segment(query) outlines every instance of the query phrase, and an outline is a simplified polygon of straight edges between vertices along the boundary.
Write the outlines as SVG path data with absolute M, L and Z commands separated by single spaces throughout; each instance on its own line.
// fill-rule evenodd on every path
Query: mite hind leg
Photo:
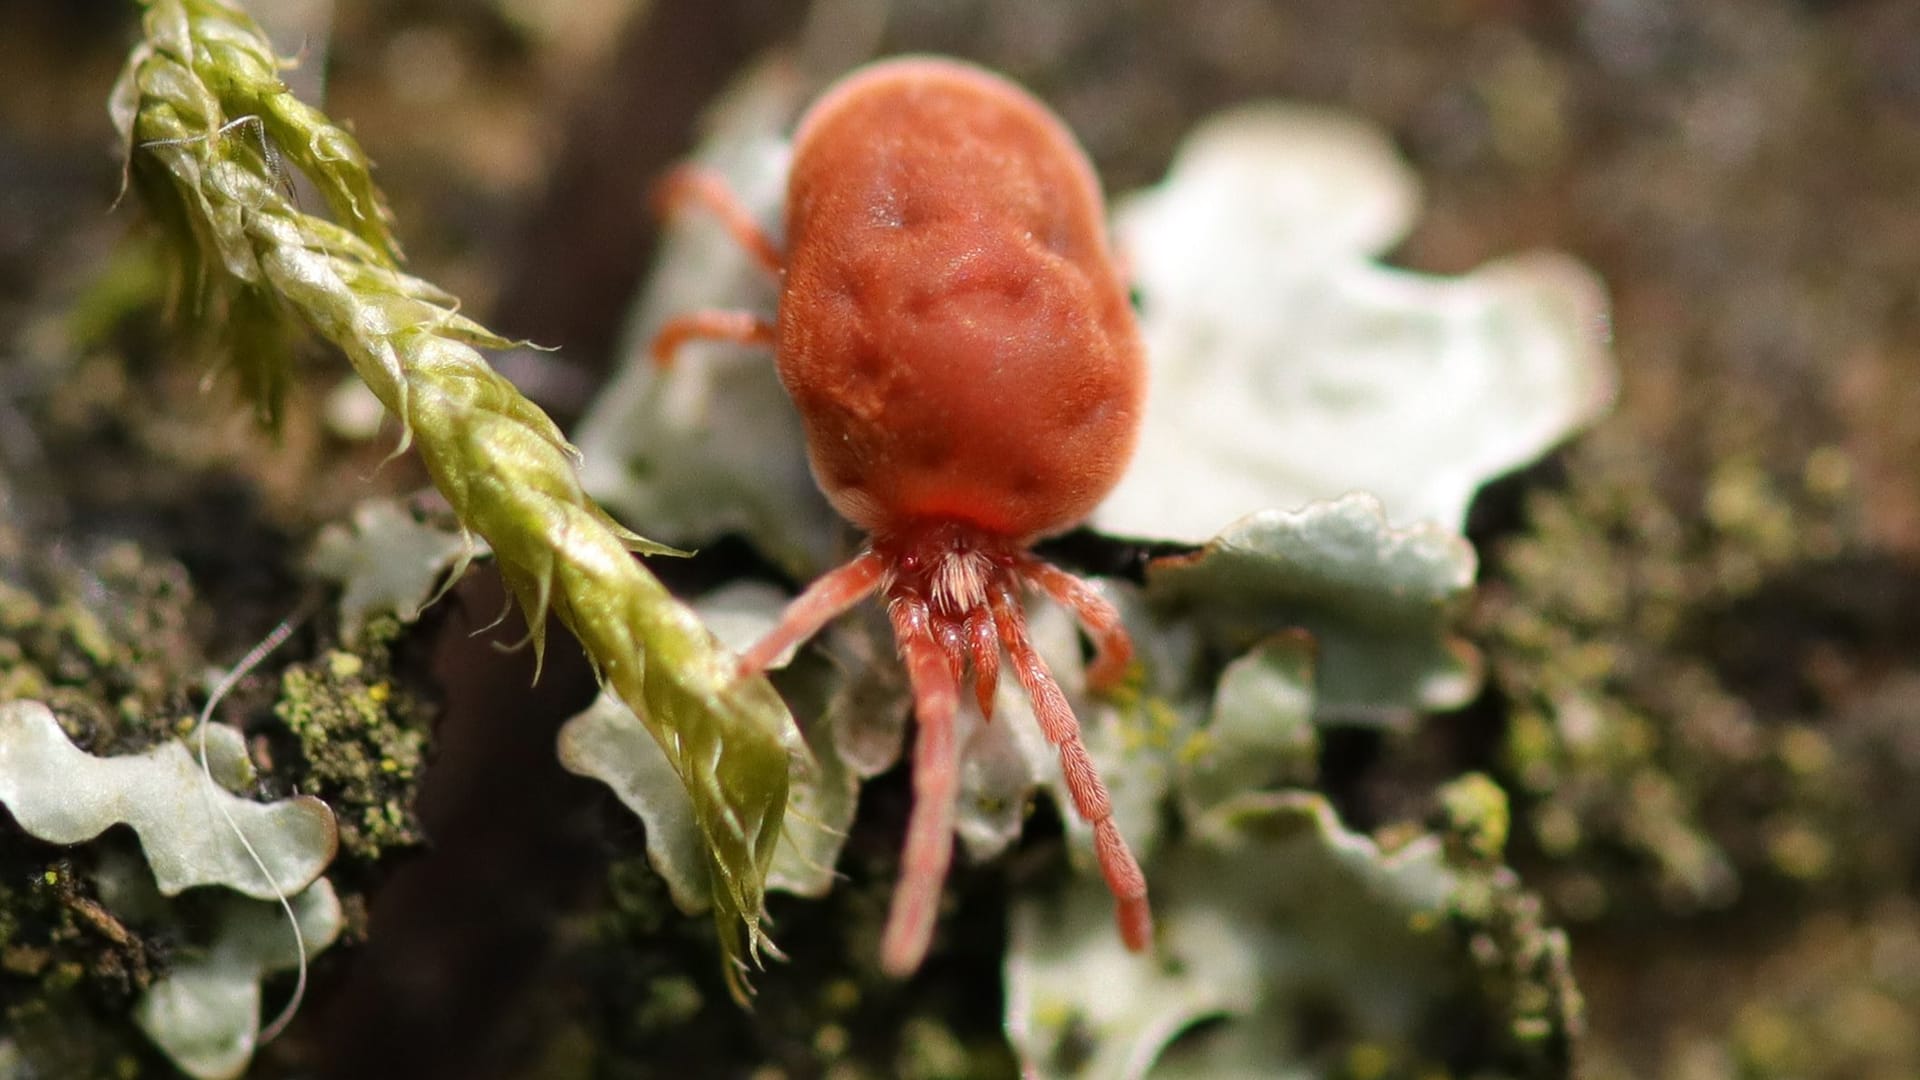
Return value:
M 1120 683 L 1133 659 L 1133 644 L 1117 609 L 1087 582 L 1040 559 L 1029 558 L 1022 561 L 1020 569 L 1024 578 L 1051 599 L 1072 611 L 1094 642 L 1096 656 L 1087 670 L 1088 685 L 1097 690 L 1108 689 Z
M 1032 702 L 1034 713 L 1044 735 L 1057 749 L 1065 782 L 1078 815 L 1093 828 L 1095 847 L 1103 875 L 1116 901 L 1116 920 L 1123 940 L 1131 951 L 1144 951 L 1152 941 L 1152 919 L 1144 876 L 1113 819 L 1111 798 L 1082 740 L 1080 726 L 1063 692 L 1029 639 L 1019 599 L 1009 584 L 996 590 L 989 599 L 1004 647 L 1017 675 Z
M 652 340 L 650 354 L 655 365 L 663 369 L 671 367 L 681 347 L 692 340 L 714 340 L 746 345 L 774 346 L 776 339 L 775 323 L 749 312 L 729 310 L 700 310 L 673 317 L 663 325 Z
M 654 205 L 662 217 L 669 218 L 677 215 L 691 205 L 696 205 L 714 215 L 725 229 L 756 262 L 771 274 L 780 275 L 784 266 L 784 257 L 778 246 L 762 228 L 720 175 L 702 166 L 687 164 L 676 167 L 661 179 L 654 192 Z
M 665 175 L 654 190 L 654 203 L 661 216 L 670 219 L 693 205 L 710 212 L 757 264 L 776 277 L 783 271 L 784 257 L 771 237 L 765 232 L 719 174 L 698 165 L 681 165 Z M 669 368 L 681 347 L 691 340 L 710 340 L 771 347 L 777 339 L 774 322 L 749 312 L 730 310 L 700 310 L 673 317 L 662 326 L 651 343 L 650 352 L 656 367 Z

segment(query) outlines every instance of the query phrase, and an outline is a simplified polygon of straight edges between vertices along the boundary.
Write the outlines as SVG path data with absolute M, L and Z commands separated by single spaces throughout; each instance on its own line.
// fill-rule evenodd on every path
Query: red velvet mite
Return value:
M 1033 97 L 998 75 L 948 59 L 904 58 L 869 65 L 838 82 L 801 118 L 785 207 L 785 254 L 711 173 L 682 167 L 662 187 L 667 207 L 702 203 L 782 282 L 776 322 L 740 312 L 694 312 L 669 321 L 653 345 L 662 364 L 689 338 L 772 344 L 779 374 L 803 421 L 812 472 L 834 508 L 872 538 L 863 554 L 820 578 L 789 606 L 780 624 L 742 658 L 753 671 L 875 591 L 883 592 L 915 700 L 914 794 L 902 869 L 882 943 L 882 966 L 897 977 L 916 970 L 928 947 L 953 844 L 959 769 L 954 723 L 960 685 L 970 667 L 979 707 L 989 712 L 1004 649 L 1059 757 L 1076 810 L 1091 825 L 1124 942 L 1139 951 L 1152 937 L 1144 877 L 1113 821 L 1111 805 L 1065 696 L 1027 636 L 1020 590 L 1029 586 L 1072 610 L 1095 641 L 1094 684 L 1110 684 L 1125 671 L 1133 648 L 1115 609 L 1086 583 L 1032 556 L 1029 545 L 1081 521 L 1118 481 L 1136 443 L 1146 386 L 1142 344 L 1105 230 L 1102 196 L 1091 165 L 1064 125 Z

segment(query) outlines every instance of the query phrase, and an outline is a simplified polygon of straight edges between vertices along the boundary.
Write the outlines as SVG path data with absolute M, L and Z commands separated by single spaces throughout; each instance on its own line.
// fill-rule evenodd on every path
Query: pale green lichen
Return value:
M 1293 509 L 1359 489 L 1376 494 L 1396 527 L 1428 523 L 1458 533 L 1474 492 L 1487 481 L 1530 461 L 1607 410 L 1616 378 L 1606 344 L 1606 299 L 1591 271 L 1563 255 L 1533 254 L 1499 261 L 1459 278 L 1442 278 L 1387 268 L 1374 261 L 1406 236 L 1416 216 L 1417 181 L 1384 132 L 1347 114 L 1265 102 L 1215 116 L 1187 137 L 1164 184 L 1120 201 L 1115 228 L 1135 274 L 1152 383 L 1136 462 L 1094 517 L 1096 527 L 1123 535 L 1204 542 L 1242 515 L 1263 508 Z
M 1582 1020 L 1563 935 L 1541 925 L 1539 904 L 1502 865 L 1455 862 L 1459 831 L 1484 836 L 1497 812 L 1483 791 L 1442 797 L 1449 806 L 1471 805 L 1481 817 L 1448 822 L 1440 833 L 1403 838 L 1391 846 L 1345 829 L 1321 796 L 1299 791 L 1244 794 L 1193 819 L 1181 841 L 1163 848 L 1147 868 L 1159 926 L 1152 954 L 1128 955 L 1106 925 L 1104 890 L 1095 882 L 1075 882 L 1060 897 L 1019 902 L 1008 962 L 1008 1029 L 1031 1075 L 1042 1077 L 1156 1078 L 1441 1075 L 1457 1046 L 1469 1044 L 1496 1075 L 1545 1079 L 1565 1077 Z
M 557 755 L 565 769 L 605 783 L 646 826 L 647 856 L 654 870 L 670 886 L 673 900 L 682 911 L 693 913 L 711 910 L 713 885 L 702 845 L 699 826 L 691 799 L 675 784 L 672 763 L 631 710 L 610 694 L 601 694 L 589 708 L 571 718 L 560 730 Z
M 343 635 L 352 642 L 371 617 L 388 612 L 412 623 L 443 578 L 457 578 L 475 551 L 470 537 L 419 521 L 395 500 L 375 498 L 355 507 L 350 525 L 333 524 L 320 531 L 306 564 L 310 572 L 343 587 L 338 607 Z
M 155 982 L 134 1008 L 133 1020 L 183 1072 L 199 1080 L 230 1080 L 244 1073 L 257 1047 L 261 1013 L 262 981 L 269 974 L 294 968 L 300 961 L 283 909 L 278 905 L 224 896 L 208 915 L 217 928 L 206 946 L 179 954 L 165 977 Z M 290 900 L 308 960 L 332 945 L 345 925 L 341 906 L 330 884 L 323 878 Z
M 1108 900 L 1098 883 L 1077 883 L 1056 900 L 1026 900 L 1017 906 L 1008 964 L 1008 1030 L 1025 1063 L 1036 1076 L 1138 1080 L 1144 1076 L 1303 1077 L 1328 1074 L 1337 1054 L 1367 1041 L 1391 1047 L 1397 1062 L 1418 1063 L 1416 1035 L 1451 986 L 1448 940 L 1437 922 L 1452 884 L 1437 843 L 1429 840 L 1384 855 L 1370 840 L 1343 829 L 1320 796 L 1296 792 L 1242 796 L 1194 822 L 1189 841 L 1163 850 L 1148 870 L 1159 925 L 1154 952 L 1144 959 L 1127 953 L 1107 923 Z M 1182 1042 L 1181 1035 L 1208 1018 L 1226 1021 Z
M 486 539 L 540 646 L 549 612 L 573 630 L 605 681 L 660 741 L 690 795 L 706 849 L 729 978 L 739 981 L 749 955 L 766 943 L 760 924 L 765 880 L 780 833 L 787 793 L 786 713 L 764 679 L 740 677 L 733 659 L 630 553 L 662 550 L 619 527 L 582 491 L 575 473 L 575 454 L 550 419 L 495 372 L 474 349 L 510 344 L 458 313 L 453 297 L 396 269 L 391 238 L 362 153 L 346 133 L 295 100 L 278 79 L 270 45 L 247 15 L 220 0 L 150 0 L 141 40 L 114 91 L 111 113 L 128 146 L 132 184 L 169 233 L 184 261 L 189 313 L 218 323 L 246 361 L 243 378 L 270 414 L 286 363 L 254 339 L 298 320 L 339 346 L 405 433 L 463 527 Z M 319 185 L 344 227 L 301 212 L 287 198 L 263 148 L 276 148 Z M 245 137 L 256 117 L 265 142 Z
M 1471 544 L 1438 525 L 1394 528 L 1375 497 L 1357 494 L 1291 511 L 1265 510 L 1237 521 L 1196 555 L 1163 557 L 1148 566 L 1148 595 L 1161 603 L 1178 604 L 1231 648 L 1243 650 L 1278 630 L 1303 627 L 1314 638 L 1318 709 L 1349 720 L 1396 718 L 1411 710 L 1456 707 L 1473 697 L 1481 677 L 1473 648 L 1454 636 L 1450 627 L 1469 596 L 1478 564 Z
M 0 712 L 25 707 L 34 699 L 53 707 L 61 733 L 80 750 L 99 756 L 130 756 L 172 743 L 191 721 L 188 695 L 206 667 L 200 637 L 204 623 L 185 569 L 130 542 L 69 535 L 61 543 L 8 548 L 5 524 L 0 524 L 0 703 Z M 5 813 L 7 821 L 0 833 L 0 1025 L 24 1069 L 45 1076 L 130 1077 L 165 1068 L 135 1030 L 120 1020 L 150 984 L 166 972 L 183 927 L 176 923 L 139 924 L 120 917 L 104 904 L 97 871 L 102 860 L 119 853 L 137 861 L 137 837 L 120 828 L 78 847 L 64 847 L 36 839 Z M 211 749 L 231 750 L 231 731 L 223 728 Z
M 1448 1044 L 1433 1033 L 1448 1027 L 1519 1077 L 1562 1077 L 1582 1022 L 1564 935 L 1546 926 L 1540 904 L 1501 861 L 1507 823 L 1505 794 L 1485 777 L 1464 777 L 1438 792 L 1435 832 L 1388 829 L 1378 841 L 1345 830 L 1320 795 L 1274 788 L 1311 777 L 1318 750 L 1311 642 L 1299 632 L 1275 636 L 1225 668 L 1205 709 L 1193 709 L 1180 652 L 1154 656 L 1120 701 L 1078 704 L 1092 751 L 1116 796 L 1116 813 L 1135 803 L 1124 830 L 1146 867 L 1159 932 L 1152 954 L 1130 956 L 1111 929 L 1110 901 L 1097 877 L 1081 877 L 1058 899 L 1018 900 L 1008 972 L 1009 1027 L 1028 1067 L 1041 1076 L 1267 1077 L 1419 1074 L 1448 1060 Z M 1155 626 L 1135 600 L 1127 602 L 1130 627 Z
M 90 844 L 94 897 L 61 883 L 62 874 L 50 872 L 48 884 L 94 933 L 114 942 L 135 965 L 127 989 L 141 991 L 132 1018 L 185 1073 L 205 1079 L 238 1076 L 250 1059 L 259 1027 L 259 980 L 265 972 L 290 965 L 274 958 L 291 938 L 277 898 L 291 895 L 311 954 L 331 943 L 342 923 L 331 886 L 318 877 L 334 856 L 337 841 L 333 817 L 325 803 L 306 795 L 264 804 L 235 795 L 256 781 L 239 732 L 220 724 L 206 729 L 207 772 L 183 742 L 167 742 L 141 753 L 108 758 L 93 757 L 72 745 L 49 710 L 36 701 L 0 703 L 0 801 L 27 835 L 55 845 Z M 53 954 L 28 941 L 13 942 L 14 927 L 0 927 L 1 960 L 10 974 L 40 975 Z M 76 970 L 70 979 L 53 972 L 18 1018 L 26 1023 L 58 1014 L 60 985 L 98 974 Z M 166 947 L 164 963 L 150 960 L 155 941 L 178 941 L 190 926 L 215 925 L 217 935 L 203 951 L 190 942 Z M 138 836 L 142 859 L 95 840 L 112 825 L 125 823 Z M 25 1052 L 38 1069 L 70 1052 L 54 1040 Z M 201 904 L 206 885 L 221 885 L 228 891 Z
M 306 888 L 330 862 L 338 844 L 333 817 L 324 803 L 307 795 L 265 804 L 240 798 L 210 782 L 185 744 L 167 743 L 139 755 L 99 759 L 76 748 L 62 732 L 52 712 L 38 702 L 0 704 L 0 799 L 23 829 L 43 841 L 69 845 L 90 840 L 114 824 L 126 823 L 137 833 L 161 892 L 170 896 L 196 885 L 219 884 L 261 900 Z M 223 725 L 207 731 L 209 756 L 216 777 L 234 781 L 252 775 L 239 734 Z M 266 868 L 265 874 L 234 831 L 243 835 Z M 225 818 L 214 810 L 215 800 L 225 808 Z
M 1313 652 L 1311 639 L 1297 632 L 1272 637 L 1224 667 L 1217 684 L 1207 723 L 1180 747 L 1181 789 L 1188 812 L 1203 813 L 1249 790 L 1312 781 L 1316 768 L 1318 740 L 1313 724 Z

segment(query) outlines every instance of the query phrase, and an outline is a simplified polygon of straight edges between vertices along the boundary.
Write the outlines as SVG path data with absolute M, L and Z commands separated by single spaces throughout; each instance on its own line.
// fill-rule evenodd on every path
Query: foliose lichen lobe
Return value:
M 127 540 L 78 541 L 54 545 L 7 543 L 0 564 L 0 703 L 40 699 L 52 708 L 62 732 L 84 751 L 100 756 L 138 753 L 181 733 L 193 718 L 187 691 L 205 664 L 199 636 L 205 620 L 183 566 Z M 11 815 L 0 808 L 0 1026 L 24 1061 L 70 1075 L 133 1076 L 153 1060 L 153 1054 L 129 1028 L 102 1019 L 126 1014 L 140 995 L 169 970 L 172 957 L 185 942 L 178 927 L 145 923 L 111 910 L 96 873 L 104 856 L 131 855 L 133 837 L 120 828 L 77 848 L 46 843 L 24 833 Z

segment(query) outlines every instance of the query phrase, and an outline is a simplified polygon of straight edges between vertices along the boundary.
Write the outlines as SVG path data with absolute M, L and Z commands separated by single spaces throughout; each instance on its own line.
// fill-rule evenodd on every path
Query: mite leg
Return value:
M 663 218 L 678 214 L 690 204 L 697 204 L 712 214 L 752 258 L 770 273 L 777 275 L 783 271 L 784 258 L 778 247 L 719 175 L 708 168 L 690 164 L 678 166 L 662 178 L 654 192 L 654 204 Z
M 869 595 L 878 584 L 884 571 L 884 560 L 870 550 L 818 579 L 785 608 L 780 622 L 741 657 L 741 670 L 746 673 L 762 672 L 786 649 L 813 636 L 828 622 L 848 610 Z
M 1152 937 L 1152 920 L 1144 876 L 1114 822 L 1110 796 L 1082 742 L 1079 724 L 1058 684 L 1029 640 L 1019 600 L 1009 585 L 999 587 L 990 598 L 1001 638 L 1014 668 L 1033 703 L 1035 714 L 1046 738 L 1057 747 L 1065 781 L 1079 816 L 1093 827 L 1096 850 L 1104 877 L 1116 900 L 1116 919 L 1125 945 L 1134 952 L 1147 949 Z
M 995 626 L 990 611 L 977 609 L 967 615 L 964 625 L 964 634 L 974 670 L 974 691 L 983 719 L 991 720 L 999 672 L 1000 646 Z
M 924 601 L 908 595 L 888 605 L 914 694 L 917 730 L 913 764 L 914 797 L 902 859 L 902 868 L 880 944 L 882 970 L 896 978 L 908 976 L 919 966 L 929 947 L 953 847 L 959 777 L 955 721 L 959 693 L 949 656 L 929 628 L 930 616 Z
M 773 346 L 777 340 L 775 324 L 750 312 L 727 310 L 700 310 L 677 316 L 668 320 L 657 333 L 650 346 L 651 356 L 656 367 L 667 368 L 671 366 L 680 348 L 690 340 L 716 340 L 748 345 Z
M 1097 690 L 1111 688 L 1122 679 L 1133 657 L 1132 642 L 1116 608 L 1085 581 L 1039 559 L 1023 559 L 1020 566 L 1022 576 L 1056 602 L 1072 610 L 1095 643 L 1095 658 L 1087 673 L 1090 686 Z

